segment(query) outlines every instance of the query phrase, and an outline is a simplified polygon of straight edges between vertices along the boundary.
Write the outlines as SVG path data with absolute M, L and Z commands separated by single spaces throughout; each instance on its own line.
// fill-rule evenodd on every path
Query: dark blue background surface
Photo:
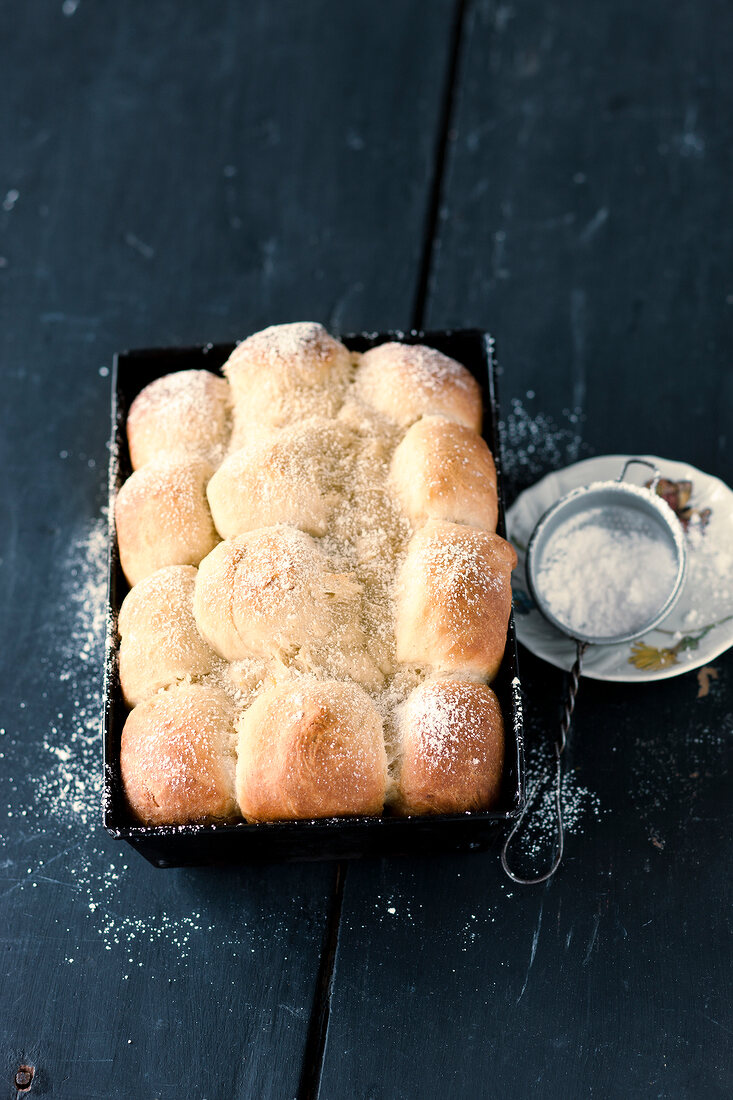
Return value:
M 320 1096 L 322 1100 L 448 1097 L 728 1097 L 733 1090 L 730 994 L 730 772 L 733 711 L 731 655 L 719 658 L 709 694 L 699 699 L 696 674 L 648 686 L 583 684 L 568 762 L 571 827 L 563 870 L 543 889 L 512 888 L 499 869 L 497 854 L 352 863 L 338 881 L 334 865 L 160 872 L 106 836 L 99 823 L 99 710 L 102 658 L 108 368 L 121 347 L 230 341 L 271 322 L 313 318 L 339 331 L 422 326 L 486 326 L 497 336 L 513 493 L 553 465 L 587 453 L 648 452 L 686 460 L 730 482 L 733 399 L 733 230 L 731 226 L 733 9 L 722 0 L 507 3 L 443 0 L 172 3 L 36 0 L 31 4 L 0 3 L 0 541 L 0 766 L 0 1090 L 13 1097 L 18 1066 L 34 1066 L 31 1095 L 100 1100 Z M 539 761 L 556 720 L 562 677 L 522 652 L 530 740 Z M 317 1024 L 330 1009 L 321 1061 Z

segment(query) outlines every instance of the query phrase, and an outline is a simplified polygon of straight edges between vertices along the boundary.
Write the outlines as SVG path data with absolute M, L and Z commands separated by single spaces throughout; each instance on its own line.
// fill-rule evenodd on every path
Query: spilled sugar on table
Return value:
M 628 0 L 515 7 L 474 0 L 398 1 L 383 22 L 365 5 L 132 3 L 116 8 L 41 0 L 33 8 L 7 4 L 2 50 L 6 110 L 1 121 L 0 248 L 3 449 L 2 678 L 2 1069 L 9 1095 L 77 1097 L 359 1097 L 530 1096 L 723 1097 L 731 1092 L 729 976 L 730 886 L 719 874 L 730 859 L 731 658 L 658 685 L 584 684 L 568 753 L 566 862 L 549 886 L 521 890 L 503 878 L 496 849 L 487 853 L 248 869 L 155 870 L 105 835 L 98 818 L 108 371 L 120 347 L 227 342 L 272 322 L 313 317 L 336 331 L 478 326 L 498 337 L 508 498 L 550 469 L 591 453 L 671 453 L 731 483 L 733 472 L 725 438 L 731 421 L 728 119 L 732 94 L 731 12 L 717 4 L 636 7 Z M 562 675 L 521 650 L 530 779 L 548 769 Z M 545 855 L 551 832 L 541 811 L 522 848 L 529 867 Z

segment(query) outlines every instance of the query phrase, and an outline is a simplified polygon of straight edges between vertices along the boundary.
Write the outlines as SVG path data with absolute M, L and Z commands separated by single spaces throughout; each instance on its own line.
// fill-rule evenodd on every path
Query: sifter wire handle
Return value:
M 554 746 L 555 756 L 555 804 L 557 824 L 557 835 L 555 856 L 549 869 L 541 875 L 531 878 L 520 877 L 508 865 L 508 850 L 512 840 L 519 829 L 540 786 L 539 779 L 528 796 L 526 803 L 506 839 L 501 854 L 501 863 L 505 872 L 513 882 L 524 885 L 540 884 L 550 879 L 559 867 L 563 856 L 564 846 L 564 833 L 561 801 L 563 772 L 562 767 L 562 755 L 566 745 L 578 691 L 584 653 L 589 643 L 576 641 L 576 658 L 570 673 L 559 734 Z
M 661 473 L 655 464 L 647 460 L 636 458 L 629 458 L 625 463 L 622 471 L 617 480 L 620 482 L 624 480 L 627 471 L 630 466 L 636 464 L 644 465 L 650 468 L 653 472 L 653 477 L 650 483 L 649 487 L 652 492 L 656 492 L 658 483 L 661 477 Z

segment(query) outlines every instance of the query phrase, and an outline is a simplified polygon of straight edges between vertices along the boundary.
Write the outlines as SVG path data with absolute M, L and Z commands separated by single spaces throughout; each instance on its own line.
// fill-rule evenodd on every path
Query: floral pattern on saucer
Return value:
M 667 678 L 707 664 L 733 644 L 733 491 L 721 481 L 681 462 L 643 455 L 658 467 L 662 475 L 657 490 L 675 512 L 687 534 L 688 564 L 684 587 L 678 602 L 659 626 L 632 643 L 589 647 L 584 658 L 583 675 L 593 679 L 634 682 Z M 560 668 L 569 669 L 575 658 L 575 644 L 542 618 L 527 589 L 525 574 L 526 548 L 534 526 L 547 509 L 570 490 L 593 481 L 617 479 L 628 456 L 617 455 L 592 458 L 553 473 L 520 495 L 507 513 L 508 537 L 517 551 L 519 561 L 513 576 L 514 612 L 518 639 L 532 652 Z

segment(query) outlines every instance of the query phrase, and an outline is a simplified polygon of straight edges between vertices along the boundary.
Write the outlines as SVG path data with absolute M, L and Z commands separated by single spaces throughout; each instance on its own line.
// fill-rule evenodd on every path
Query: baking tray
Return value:
M 219 373 L 236 344 L 211 344 L 201 347 L 131 350 L 115 356 L 112 374 L 112 417 L 109 489 L 109 619 L 105 671 L 104 744 L 104 826 L 113 837 L 125 840 L 158 867 L 207 865 L 256 861 L 337 859 L 394 854 L 425 854 L 486 849 L 499 829 L 518 816 L 525 799 L 522 710 L 513 612 L 510 618 L 505 655 L 493 687 L 503 708 L 506 742 L 505 765 L 499 802 L 489 811 L 418 817 L 348 817 L 261 824 L 142 826 L 134 822 L 127 808 L 121 781 L 119 758 L 121 731 L 128 713 L 119 684 L 117 614 L 129 587 L 121 569 L 114 525 L 114 499 L 121 484 L 131 473 L 125 426 L 128 409 L 135 396 L 154 379 L 173 371 L 204 368 Z M 350 349 L 361 352 L 390 340 L 428 344 L 464 364 L 480 383 L 484 401 L 484 436 L 495 458 L 498 477 L 499 513 L 497 532 L 505 537 L 498 399 L 493 339 L 481 330 L 362 333 L 340 337 Z

